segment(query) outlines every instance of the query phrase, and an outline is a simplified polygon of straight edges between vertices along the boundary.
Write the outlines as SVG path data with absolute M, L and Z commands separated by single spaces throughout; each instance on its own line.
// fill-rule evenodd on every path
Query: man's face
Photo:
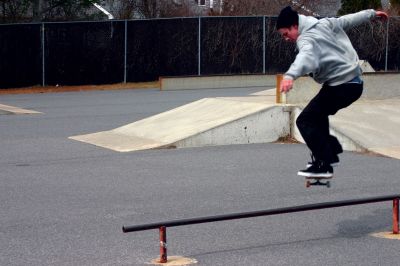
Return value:
M 286 41 L 292 42 L 296 42 L 297 39 L 299 34 L 298 31 L 298 25 L 294 25 L 289 28 L 282 28 L 278 30 L 278 31 L 284 39 Z

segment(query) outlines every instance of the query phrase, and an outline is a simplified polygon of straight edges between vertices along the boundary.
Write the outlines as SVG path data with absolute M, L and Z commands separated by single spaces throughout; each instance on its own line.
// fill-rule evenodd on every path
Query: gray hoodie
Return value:
M 311 74 L 316 82 L 321 83 L 325 83 L 331 86 L 336 86 L 347 82 L 358 76 L 360 76 L 362 72 L 358 62 L 358 56 L 349 39 L 345 31 L 346 30 L 363 23 L 375 17 L 375 11 L 371 9 L 352 14 L 347 15 L 337 18 L 324 18 L 319 20 L 313 17 L 299 15 L 299 23 L 298 27 L 299 35 L 296 44 L 299 52 L 289 69 L 285 74 L 285 78 L 294 79 L 307 74 Z

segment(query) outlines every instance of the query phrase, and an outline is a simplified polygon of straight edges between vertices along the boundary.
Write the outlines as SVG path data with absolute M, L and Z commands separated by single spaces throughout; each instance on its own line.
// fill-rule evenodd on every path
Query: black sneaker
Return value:
M 299 176 L 312 177 L 324 177 L 329 178 L 333 176 L 333 168 L 332 166 L 321 161 L 320 161 L 313 163 L 311 166 L 306 169 L 299 171 L 298 174 Z
M 340 162 L 339 157 L 337 155 L 333 155 L 333 158 L 331 162 L 330 163 L 331 166 L 334 167 L 335 167 L 339 166 Z M 308 168 L 312 166 L 312 164 L 316 163 L 315 162 L 315 158 L 312 156 L 312 161 L 307 163 L 306 167 Z

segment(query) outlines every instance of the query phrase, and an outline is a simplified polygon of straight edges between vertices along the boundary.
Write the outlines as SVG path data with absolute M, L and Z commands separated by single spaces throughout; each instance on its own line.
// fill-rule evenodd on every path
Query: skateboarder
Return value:
M 310 75 L 317 82 L 323 86 L 316 96 L 312 99 L 299 116 L 296 121 L 297 126 L 304 140 L 312 153 L 312 160 L 305 169 L 298 172 L 300 176 L 315 177 L 333 177 L 333 165 L 339 163 L 338 153 L 343 152 L 342 147 L 336 138 L 329 133 L 329 115 L 334 115 L 337 111 L 350 105 L 361 96 L 363 89 L 362 71 L 358 63 L 358 56 L 345 32 L 345 30 L 377 17 L 385 18 L 389 17 L 384 11 L 366 10 L 336 18 L 324 18 L 319 20 L 313 17 L 300 15 L 289 6 L 281 10 L 277 22 L 277 30 L 286 41 L 295 42 L 298 50 L 298 54 L 283 78 L 280 88 L 281 92 L 285 93 L 291 90 L 294 80 L 303 75 Z

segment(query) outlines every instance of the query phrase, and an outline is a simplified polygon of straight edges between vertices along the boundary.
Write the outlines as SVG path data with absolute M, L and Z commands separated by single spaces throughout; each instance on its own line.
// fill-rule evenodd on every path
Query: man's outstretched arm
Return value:
M 359 25 L 370 20 L 374 18 L 380 18 L 387 19 L 388 17 L 387 13 L 383 11 L 376 11 L 372 9 L 368 9 L 370 10 L 364 10 L 356 13 L 350 14 L 345 15 L 338 18 L 338 20 L 342 28 L 346 30 Z

